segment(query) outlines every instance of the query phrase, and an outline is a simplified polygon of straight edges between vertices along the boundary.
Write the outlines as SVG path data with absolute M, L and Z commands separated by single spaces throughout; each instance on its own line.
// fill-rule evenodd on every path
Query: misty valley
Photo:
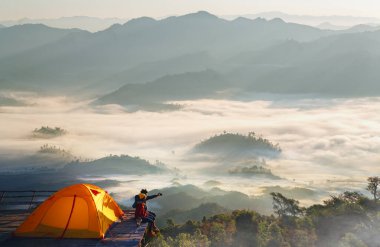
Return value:
M 135 196 L 143 187 L 153 194 L 161 192 L 164 196 L 150 201 L 149 208 L 158 214 L 157 223 L 163 236 L 152 241 L 152 246 L 378 246 L 380 228 L 379 205 L 368 178 L 377 176 L 380 172 L 380 47 L 380 28 L 363 25 L 342 30 L 328 30 L 284 21 L 278 18 L 269 20 L 239 17 L 232 20 L 223 19 L 204 11 L 157 20 L 147 17 L 133 19 L 123 24 L 115 24 L 101 31 L 91 32 L 78 29 L 58 29 L 39 24 L 24 24 L 0 28 L 0 190 L 57 190 L 73 184 L 90 183 L 106 189 L 123 209 L 131 208 Z M 181 245 L 186 242 L 197 241 L 195 245 Z

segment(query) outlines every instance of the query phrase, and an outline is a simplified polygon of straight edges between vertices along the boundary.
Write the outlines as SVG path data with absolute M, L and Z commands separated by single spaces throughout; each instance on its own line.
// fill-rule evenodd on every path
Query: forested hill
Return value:
M 380 183 L 380 177 L 370 177 L 368 181 L 367 190 L 373 195 L 373 199 L 367 197 L 360 193 L 348 191 L 336 196 L 331 196 L 321 204 L 314 205 L 307 208 L 300 207 L 298 201 L 286 197 L 279 193 L 271 193 L 275 215 L 265 216 L 254 211 L 238 210 L 228 213 L 220 214 L 197 221 L 189 219 L 185 224 L 177 224 L 172 220 L 168 219 L 166 227 L 161 230 L 162 235 L 151 242 L 150 246 L 154 247 L 173 246 L 214 246 L 222 247 L 227 246 L 284 247 L 296 246 L 301 247 L 378 247 L 380 242 L 380 204 L 377 199 L 380 194 L 377 190 Z M 203 205 L 203 207 L 210 207 L 210 205 Z M 190 211 L 187 215 L 191 215 Z
M 244 156 L 248 155 L 268 157 L 278 156 L 281 152 L 281 149 L 278 144 L 274 144 L 269 140 L 257 135 L 253 132 L 248 133 L 248 135 L 244 135 L 236 133 L 228 133 L 226 132 L 221 134 L 213 136 L 196 144 L 192 151 L 195 153 L 217 154 L 220 155 L 231 156 L 231 154 L 238 154 Z

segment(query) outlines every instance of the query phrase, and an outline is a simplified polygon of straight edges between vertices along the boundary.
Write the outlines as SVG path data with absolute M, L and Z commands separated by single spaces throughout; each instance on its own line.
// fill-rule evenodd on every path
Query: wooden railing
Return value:
M 32 210 L 44 201 L 51 195 L 57 191 L 41 191 L 31 190 L 29 191 L 0 191 L 0 211 L 17 210 L 28 210 L 26 211 Z

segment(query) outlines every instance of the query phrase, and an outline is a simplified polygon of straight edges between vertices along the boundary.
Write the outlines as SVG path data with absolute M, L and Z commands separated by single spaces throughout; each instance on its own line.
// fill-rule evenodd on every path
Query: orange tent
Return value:
M 21 237 L 41 237 L 64 238 L 104 238 L 109 226 L 123 215 L 123 211 L 119 207 L 110 195 L 102 189 L 96 186 L 88 184 L 77 184 L 65 188 L 57 192 L 45 201 L 19 226 L 14 235 Z

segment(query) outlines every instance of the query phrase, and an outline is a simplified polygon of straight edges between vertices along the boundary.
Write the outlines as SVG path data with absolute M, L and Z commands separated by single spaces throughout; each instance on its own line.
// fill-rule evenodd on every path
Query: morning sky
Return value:
M 0 0 L 0 20 L 14 20 L 24 18 L 31 18 L 35 19 L 44 18 L 56 18 L 64 16 L 89 16 L 107 18 L 105 17 L 131 18 L 143 16 L 149 16 L 158 18 L 173 15 L 178 15 L 201 10 L 205 10 L 218 15 L 236 15 L 251 14 L 269 11 L 279 11 L 293 14 L 316 15 L 345 15 L 375 17 L 380 17 L 380 0 Z

